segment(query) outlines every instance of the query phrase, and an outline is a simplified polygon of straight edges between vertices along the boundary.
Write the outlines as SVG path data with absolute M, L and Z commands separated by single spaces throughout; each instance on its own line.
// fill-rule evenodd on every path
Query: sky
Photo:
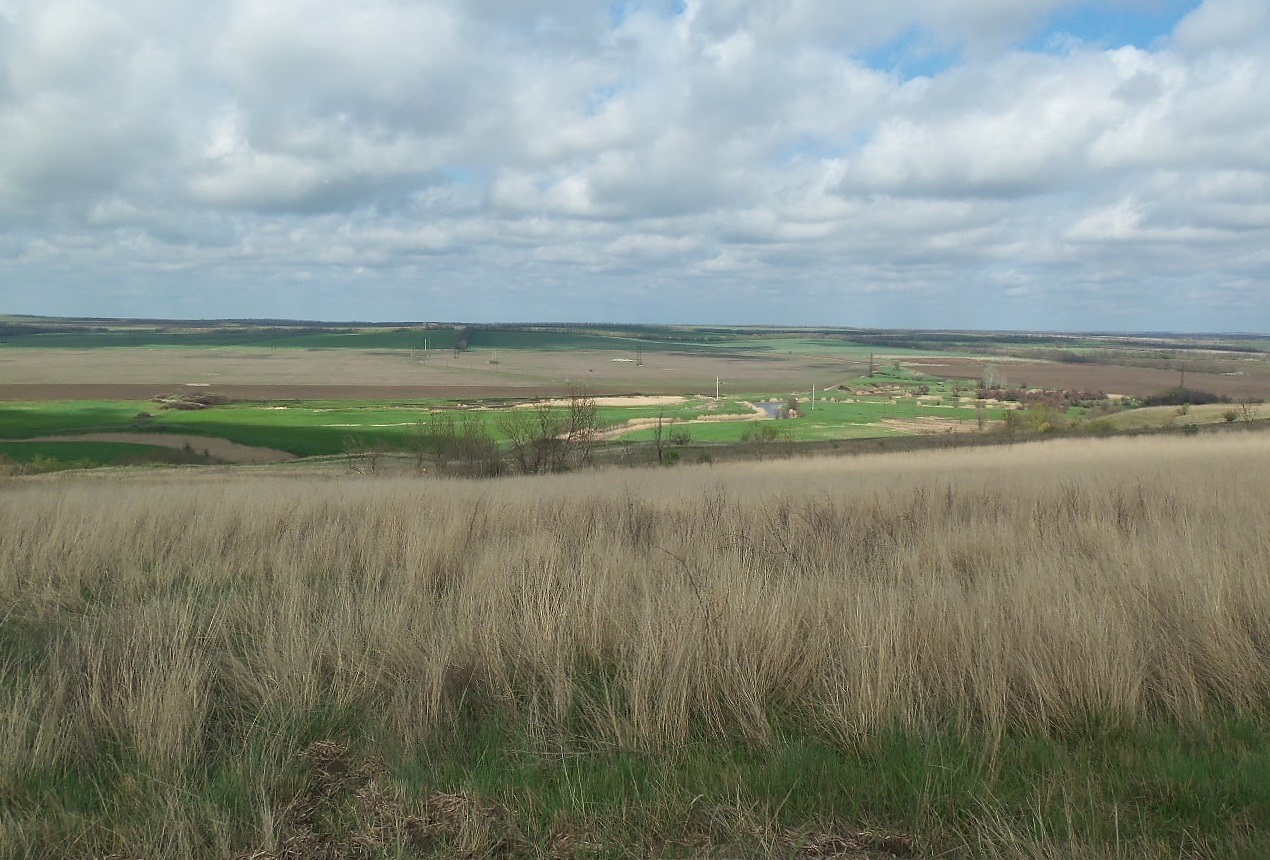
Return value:
M 1270 0 L 887 0 L 212 0 L 0 0 L 0 313 L 178 318 L 616 322 L 1063 330 L 1270 332 Z

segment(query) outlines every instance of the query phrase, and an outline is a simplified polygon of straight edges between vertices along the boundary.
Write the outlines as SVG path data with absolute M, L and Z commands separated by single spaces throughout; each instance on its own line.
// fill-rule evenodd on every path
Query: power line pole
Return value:
M 716 391 L 715 400 L 718 401 L 720 397 L 720 380 L 718 376 L 716 378 Z

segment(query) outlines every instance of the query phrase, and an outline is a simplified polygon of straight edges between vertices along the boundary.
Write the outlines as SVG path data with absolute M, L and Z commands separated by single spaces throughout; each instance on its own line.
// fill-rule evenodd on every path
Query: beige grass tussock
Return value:
M 284 480 L 265 478 L 15 481 L 0 488 L 0 597 L 53 684 L 35 684 L 21 666 L 3 665 L 19 694 L 0 709 L 0 762 L 56 760 L 104 739 L 130 750 L 157 774 L 177 774 L 199 756 L 214 709 L 267 716 L 332 705 L 373 715 L 378 733 L 398 744 L 422 739 L 473 706 L 530 724 L 545 744 L 570 735 L 599 744 L 644 748 L 683 743 L 696 729 L 764 741 L 777 720 L 792 720 L 847 743 L 890 725 L 918 728 L 955 724 L 1061 733 L 1090 719 L 1197 721 L 1211 711 L 1264 710 L 1270 690 L 1270 513 L 1270 439 L 1251 435 L 1217 439 L 1063 442 L 987 450 L 470 482 L 402 479 Z

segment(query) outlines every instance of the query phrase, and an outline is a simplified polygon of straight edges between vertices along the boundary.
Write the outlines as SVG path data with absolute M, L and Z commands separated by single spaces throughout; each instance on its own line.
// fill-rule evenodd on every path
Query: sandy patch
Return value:
M 409 422 L 381 423 L 354 424 L 356 423 L 331 423 L 320 425 L 330 428 L 352 429 L 363 428 L 414 427 L 418 425 L 419 421 L 413 421 Z
M 297 459 L 294 454 L 269 448 L 243 445 L 224 439 L 216 437 L 159 433 L 96 433 L 90 434 L 59 436 L 50 436 L 16 441 L 57 442 L 114 442 L 138 444 L 177 449 L 182 449 L 188 444 L 196 453 L 206 451 L 215 458 L 232 463 L 264 464 L 284 462 Z

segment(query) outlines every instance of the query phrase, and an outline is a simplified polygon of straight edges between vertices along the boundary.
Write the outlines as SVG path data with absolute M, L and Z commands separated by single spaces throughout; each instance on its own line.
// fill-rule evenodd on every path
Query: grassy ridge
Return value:
M 119 347 L 162 347 L 185 348 L 242 347 L 296 349 L 422 349 L 426 337 L 429 349 L 443 350 L 453 348 L 459 332 L 453 329 L 383 329 L 327 331 L 307 329 L 223 327 L 207 329 L 120 328 L 105 330 L 78 330 L 30 333 L 14 332 L 0 340 L 0 346 L 39 348 L 92 349 Z
M 920 857 L 1262 857 L 1270 846 L 1270 581 L 1266 577 L 1270 439 L 1253 433 L 1229 438 L 1061 442 L 949 453 L 480 481 L 267 479 L 17 482 L 0 494 L 0 678 L 0 856 L 235 857 L 257 850 L 333 856 L 829 856 L 854 846 L 877 858 L 916 843 Z
M 463 328 L 248 325 L 146 325 L 142 324 L 82 325 L 56 323 L 0 325 L 0 347 L 94 349 L 118 347 L 332 349 L 422 349 L 425 337 L 430 350 L 452 349 L 460 339 Z M 843 336 L 828 337 L 802 331 L 701 329 L 630 326 L 513 327 L 481 326 L 470 328 L 469 348 L 476 350 L 572 350 L 674 352 L 786 353 L 861 356 L 876 351 L 877 347 L 852 341 Z M 889 355 L 927 354 L 922 350 L 900 348 L 888 350 Z

